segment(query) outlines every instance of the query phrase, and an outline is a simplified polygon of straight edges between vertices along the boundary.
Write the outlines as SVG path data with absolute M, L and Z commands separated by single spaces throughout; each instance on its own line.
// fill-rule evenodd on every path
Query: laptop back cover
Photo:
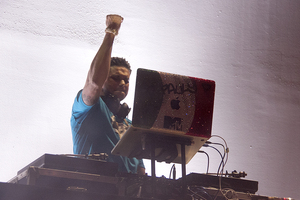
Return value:
M 210 138 L 212 126 L 213 108 L 214 102 L 215 82 L 210 80 L 203 79 L 179 75 L 167 73 L 144 69 L 138 69 L 137 74 L 135 97 L 133 113 L 133 126 L 148 129 L 163 129 L 174 132 L 175 134 L 195 136 Z
M 122 137 L 112 151 L 112 154 L 131 157 L 151 159 L 150 153 L 144 148 L 152 145 L 144 139 L 153 135 L 157 138 L 168 137 L 172 140 L 192 141 L 192 144 L 185 147 L 186 165 L 202 146 L 211 136 L 212 121 L 214 100 L 215 82 L 210 80 L 196 78 L 144 69 L 137 69 L 137 74 L 133 114 L 132 125 Z M 160 140 L 156 145 L 155 157 L 157 161 L 163 161 L 177 163 L 182 163 L 181 146 L 176 142 L 173 144 L 168 141 L 164 142 Z M 172 154 L 171 159 L 169 154 Z

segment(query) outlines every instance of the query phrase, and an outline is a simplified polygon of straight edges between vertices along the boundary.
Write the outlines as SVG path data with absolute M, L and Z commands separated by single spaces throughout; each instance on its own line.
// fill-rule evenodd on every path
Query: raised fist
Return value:
M 119 29 L 123 20 L 123 17 L 122 17 L 118 15 L 107 15 L 106 18 L 106 24 L 107 28 L 111 29 L 112 30 L 116 30 L 117 33 Z

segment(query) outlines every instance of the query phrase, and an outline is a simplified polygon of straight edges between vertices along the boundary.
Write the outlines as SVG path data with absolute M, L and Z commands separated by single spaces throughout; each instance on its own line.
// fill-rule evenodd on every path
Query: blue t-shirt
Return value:
M 112 155 L 111 151 L 120 139 L 119 135 L 115 132 L 112 126 L 112 119 L 113 113 L 109 109 L 100 97 L 99 100 L 96 104 L 91 106 L 87 106 L 83 101 L 82 96 L 82 91 L 80 91 L 74 101 L 72 109 L 71 124 L 73 140 L 73 150 L 74 154 L 83 154 L 104 153 L 108 154 L 108 161 L 118 163 L 119 168 L 118 168 L 120 172 L 137 173 L 137 166 L 144 167 L 143 161 L 135 158 L 128 158 L 128 157 Z M 126 118 L 126 121 L 131 124 L 130 120 Z

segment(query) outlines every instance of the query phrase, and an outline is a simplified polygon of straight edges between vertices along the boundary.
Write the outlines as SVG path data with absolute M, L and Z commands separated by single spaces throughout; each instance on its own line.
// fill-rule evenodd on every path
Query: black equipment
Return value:
M 221 181 L 221 184 L 222 188 L 230 188 L 236 191 L 254 194 L 257 192 L 258 188 L 258 182 L 256 181 L 241 179 L 240 178 L 222 177 L 217 176 L 202 174 L 195 173 L 191 173 L 186 176 L 187 185 L 193 185 L 207 187 L 219 188 L 219 181 Z
M 44 154 L 17 172 L 18 175 L 26 171 L 30 166 L 41 168 L 56 169 L 70 171 L 95 174 L 110 176 L 115 176 L 118 172 L 118 165 L 115 163 L 105 161 L 106 155 L 102 154 L 80 155 L 62 155 Z
M 12 179 L 7 184 L 0 184 L 0 194 L 6 195 L 6 197 L 17 197 L 11 199 L 22 199 L 22 194 L 27 194 L 31 197 L 42 197 L 49 193 L 48 199 L 55 199 L 53 193 L 57 194 L 60 199 L 76 199 L 84 196 L 88 198 L 93 199 L 100 195 L 104 199 L 140 199 L 165 200 L 170 199 L 183 200 L 182 192 L 183 182 L 182 178 L 176 180 L 163 177 L 156 177 L 155 182 L 156 186 L 153 191 L 153 177 L 145 175 L 141 176 L 134 174 L 121 173 L 117 171 L 118 167 L 116 163 L 105 162 L 106 156 L 101 154 L 89 155 L 57 155 L 45 154 L 17 172 L 17 176 Z M 185 183 L 188 189 L 185 196 L 189 199 L 191 198 L 187 196 L 205 191 L 206 195 L 214 196 L 217 195 L 219 199 L 224 199 L 220 191 L 218 193 L 219 183 L 221 179 L 222 188 L 229 188 L 235 191 L 240 198 L 248 197 L 251 193 L 251 199 L 264 199 L 263 197 L 257 198 L 256 192 L 258 188 L 258 182 L 236 178 L 228 177 L 221 177 L 202 174 L 191 173 L 185 176 Z M 12 191 L 19 191 L 18 195 Z M 35 193 L 29 195 L 30 191 Z M 153 197 L 153 192 L 155 193 L 155 197 Z
M 57 155 L 45 154 L 25 167 L 18 171 L 17 176 L 10 180 L 9 183 L 14 183 L 18 184 L 39 186 L 65 190 L 86 191 L 107 194 L 118 194 L 118 190 L 116 184 L 120 181 L 115 177 L 118 172 L 118 165 L 115 163 L 103 161 L 107 156 L 103 154 L 81 155 L 76 155 L 72 156 L 68 155 Z

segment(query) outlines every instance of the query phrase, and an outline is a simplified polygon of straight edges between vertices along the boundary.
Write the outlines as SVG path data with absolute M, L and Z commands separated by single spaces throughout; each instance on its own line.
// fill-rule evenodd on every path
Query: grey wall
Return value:
M 72 153 L 72 145 L 69 121 L 72 103 L 78 90 L 83 87 L 89 65 L 103 38 L 105 25 L 105 15 L 114 13 L 124 16 L 124 22 L 114 44 L 113 55 L 127 58 L 133 67 L 133 78 L 138 67 L 216 80 L 216 89 L 213 125 L 213 135 L 223 136 L 230 149 L 228 162 L 225 169 L 229 171 L 246 171 L 248 179 L 259 181 L 259 190 L 257 194 L 271 196 L 300 198 L 298 190 L 300 177 L 299 145 L 300 111 L 300 0 L 233 0 L 197 1 L 193 0 L 177 1 L 136 1 L 132 0 L 122 1 L 81 1 L 77 0 L 65 2 L 59 0 L 43 1 L 8 0 L 0 2 L 0 124 L 1 131 L 0 138 L 0 181 L 4 182 L 15 176 L 18 170 L 45 153 L 60 154 Z M 196 155 L 187 166 L 187 171 L 201 173 L 206 171 L 207 160 L 205 155 Z M 210 154 L 210 173 L 216 172 L 220 161 L 219 155 L 211 149 L 201 148 Z M 170 164 L 158 163 L 157 176 L 169 176 Z M 124 100 L 131 105 L 133 100 L 135 80 L 132 78 L 129 96 Z M 150 163 L 146 160 L 147 173 L 151 174 Z M 213 137 L 210 141 L 223 142 L 219 138 Z

